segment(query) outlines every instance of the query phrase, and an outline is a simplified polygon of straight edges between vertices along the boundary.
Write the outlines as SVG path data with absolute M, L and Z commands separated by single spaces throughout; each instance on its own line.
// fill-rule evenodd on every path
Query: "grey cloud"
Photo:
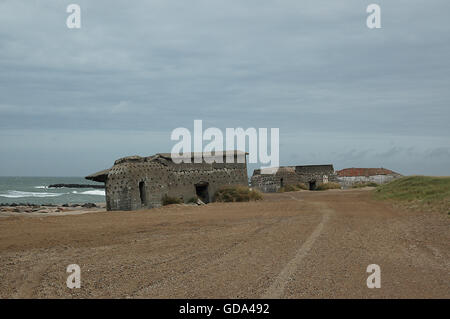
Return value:
M 158 151 L 168 151 L 173 143 L 166 137 L 178 126 L 191 127 L 193 119 L 204 119 L 204 126 L 229 127 L 279 127 L 283 146 L 282 160 L 291 161 L 292 150 L 300 139 L 306 149 L 297 158 L 298 162 L 320 160 L 350 164 L 352 159 L 361 166 L 385 163 L 402 168 L 409 155 L 397 141 L 407 137 L 429 143 L 429 149 L 439 149 L 448 146 L 450 107 L 450 40 L 450 25 L 447 15 L 450 3 L 445 0 L 424 3 L 420 1 L 378 1 L 382 9 L 382 30 L 368 30 L 365 25 L 367 4 L 360 1 L 290 0 L 279 1 L 205 0 L 188 1 L 169 0 L 134 1 L 78 0 L 82 10 L 82 30 L 70 30 L 65 27 L 67 2 L 57 0 L 8 0 L 0 2 L 0 145 L 3 149 L 13 147 L 5 141 L 8 132 L 22 130 L 32 135 L 42 135 L 43 139 L 35 142 L 43 148 L 52 142 L 52 151 L 65 151 L 67 143 L 50 141 L 49 130 L 75 132 L 71 143 L 89 146 L 91 140 L 77 137 L 88 131 L 100 141 L 110 134 L 112 139 L 132 131 L 156 132 L 165 136 Z M 433 155 L 437 166 L 445 174 L 447 165 L 440 164 L 446 152 L 436 154 L 420 145 L 414 154 L 419 162 Z M 128 146 L 117 143 L 108 150 L 91 155 L 98 158 L 116 155 Z M 13 158 L 0 166 L 0 174 L 7 174 Z M 68 157 L 67 174 L 81 174 L 80 168 L 72 169 Z M 144 144 L 139 151 L 146 154 L 154 147 Z M 380 143 L 387 136 L 394 144 Z M 22 173 L 18 165 L 13 174 Z
M 434 158 L 443 158 L 448 160 L 446 161 L 450 163 L 450 147 L 438 147 L 440 148 L 436 148 L 429 151 L 428 156 Z

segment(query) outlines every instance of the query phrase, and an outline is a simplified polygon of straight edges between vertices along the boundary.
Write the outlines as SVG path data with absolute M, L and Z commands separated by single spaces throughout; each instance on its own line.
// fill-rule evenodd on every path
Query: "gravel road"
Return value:
M 151 210 L 131 212 L 99 212 L 90 214 L 40 217 L 6 217 L 0 219 L 0 298 L 70 298 L 74 297 L 95 298 L 347 298 L 450 298 L 450 217 L 444 214 L 416 212 L 393 208 L 390 204 L 373 200 L 368 189 L 316 192 L 306 191 L 264 195 L 264 201 L 248 203 L 216 203 L 198 207 L 175 205 Z M 77 263 L 81 268 L 81 289 L 66 288 L 66 266 Z M 365 270 L 370 263 L 381 267 L 381 288 L 369 289 L 365 283 L 369 274 Z

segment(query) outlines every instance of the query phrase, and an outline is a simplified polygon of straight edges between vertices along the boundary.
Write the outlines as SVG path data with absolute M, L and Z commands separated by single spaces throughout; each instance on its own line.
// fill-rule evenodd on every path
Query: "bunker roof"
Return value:
M 382 168 L 346 168 L 335 172 L 341 177 L 346 177 L 365 176 L 386 175 L 394 174 L 401 175 L 397 173 L 388 169 Z
M 100 182 L 106 182 L 107 177 L 110 169 L 107 169 L 100 171 L 96 173 L 86 176 L 85 178 L 89 180 Z
M 232 155 L 237 156 L 242 156 L 250 154 L 247 152 L 236 150 L 227 150 L 229 151 L 205 152 L 190 152 L 190 156 L 191 158 L 203 156 L 203 158 L 216 157 L 222 155 L 223 157 Z M 170 153 L 159 153 L 155 154 L 168 159 L 172 159 L 172 154 Z M 189 153 L 186 153 L 186 155 L 180 155 L 180 157 L 187 158 L 185 157 L 189 158 Z
M 141 162 L 162 161 L 173 161 L 171 153 L 159 153 L 147 157 L 143 157 L 136 155 L 125 157 L 118 159 L 114 162 L 114 166 L 123 163 Z M 230 150 L 226 151 L 222 151 L 220 156 L 220 151 L 214 152 L 192 152 L 182 156 L 180 154 L 180 158 L 188 158 L 195 159 L 193 158 L 202 156 L 205 158 L 217 157 L 221 156 L 224 157 L 232 155 L 235 156 L 245 156 L 249 154 L 243 151 L 235 150 Z M 84 177 L 89 180 L 100 182 L 106 182 L 110 169 L 106 169 Z
M 310 170 L 324 169 L 325 170 L 334 172 L 334 169 L 332 164 L 320 164 L 316 165 L 288 166 L 272 167 L 263 169 L 263 170 L 259 169 L 255 169 L 253 173 L 253 175 L 258 175 L 262 173 L 263 174 L 268 175 L 272 174 L 273 175 L 280 173 L 295 173 L 297 172 L 302 173 L 306 173 Z

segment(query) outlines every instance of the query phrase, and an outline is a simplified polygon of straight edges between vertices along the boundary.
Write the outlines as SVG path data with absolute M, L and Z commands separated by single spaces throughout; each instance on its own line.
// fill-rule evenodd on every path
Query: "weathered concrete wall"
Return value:
M 263 174 L 259 169 L 254 171 L 251 181 L 251 186 L 264 192 L 277 192 L 282 187 L 288 185 L 295 185 L 301 182 L 312 189 L 313 189 L 323 183 L 327 183 L 330 181 L 335 182 L 337 181 L 333 166 L 334 165 L 310 165 L 306 166 L 287 166 L 278 168 L 277 172 L 273 174 Z
M 373 176 L 346 176 L 342 177 L 340 176 L 336 178 L 338 178 L 338 182 L 345 188 L 352 187 L 353 185 L 373 182 L 378 184 L 382 184 L 387 183 L 399 177 L 401 177 L 401 175 L 375 175 Z
M 165 195 L 182 199 L 185 202 L 197 196 L 196 185 L 203 185 L 202 197 L 204 201 L 212 201 L 214 193 L 221 187 L 227 185 L 248 185 L 248 180 L 246 163 L 201 163 L 185 163 L 175 164 L 171 159 L 157 154 L 151 157 L 129 157 L 117 160 L 114 166 L 109 170 L 106 181 L 106 194 L 107 210 L 136 210 L 142 208 L 150 208 L 162 206 L 162 199 Z
M 110 171 L 106 183 L 106 196 L 107 210 L 135 210 L 144 207 L 154 207 L 161 203 L 161 194 L 167 193 L 169 182 L 169 173 L 160 163 L 154 162 L 122 162 L 113 166 Z M 144 183 L 145 199 L 144 204 L 141 203 L 139 185 L 140 181 Z

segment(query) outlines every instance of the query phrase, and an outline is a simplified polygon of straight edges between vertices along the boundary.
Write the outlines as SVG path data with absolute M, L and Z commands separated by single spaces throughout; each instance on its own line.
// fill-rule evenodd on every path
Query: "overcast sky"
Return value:
M 203 127 L 275 127 L 280 129 L 280 165 L 331 164 L 337 169 L 348 167 L 386 167 L 404 174 L 450 175 L 450 0 L 423 1 L 237 0 L 148 0 L 144 1 L 58 0 L 0 0 L 0 175 L 41 176 L 83 176 L 111 166 L 116 158 L 133 154 L 144 155 L 170 151 L 175 142 L 170 140 L 171 131 L 178 127 L 193 128 L 193 119 L 203 119 Z M 82 29 L 68 29 L 66 8 L 71 2 L 81 5 Z M 381 6 L 382 29 L 368 29 L 366 7 L 373 2 Z

